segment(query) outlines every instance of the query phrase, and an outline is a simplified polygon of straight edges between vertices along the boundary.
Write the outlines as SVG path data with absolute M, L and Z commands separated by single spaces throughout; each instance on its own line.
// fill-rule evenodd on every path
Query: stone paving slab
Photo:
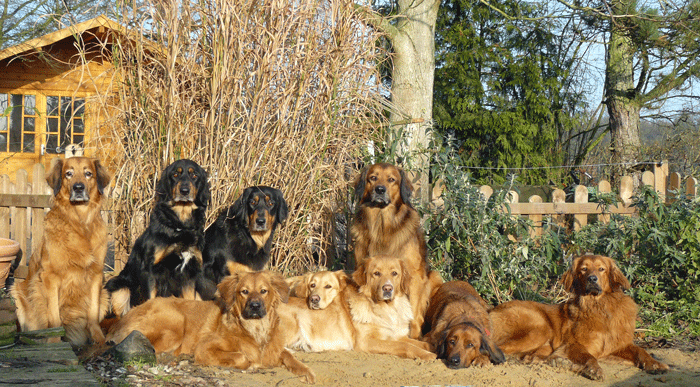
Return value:
M 61 343 L 34 345 L 30 346 L 18 345 L 0 350 L 0 386 L 72 386 L 89 387 L 101 385 L 79 362 L 69 343 L 62 342 Z

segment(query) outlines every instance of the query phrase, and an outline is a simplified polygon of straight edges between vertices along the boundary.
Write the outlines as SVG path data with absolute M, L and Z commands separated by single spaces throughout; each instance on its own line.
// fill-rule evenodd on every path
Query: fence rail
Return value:
M 28 173 L 24 170 L 18 170 L 13 183 L 8 175 L 0 175 L 0 237 L 13 239 L 19 242 L 23 255 L 15 276 L 20 279 L 26 277 L 26 265 L 31 254 L 43 238 L 44 218 L 52 204 L 52 191 L 44 179 L 45 173 L 43 165 L 38 164 L 33 167 L 33 182 L 27 181 Z M 530 230 L 532 236 L 541 235 L 545 224 L 557 224 L 565 228 L 573 216 L 573 228 L 577 230 L 586 225 L 592 216 L 598 221 L 607 222 L 611 214 L 634 215 L 637 209 L 630 206 L 634 190 L 632 177 L 626 176 L 620 180 L 619 193 L 620 202 L 616 205 L 606 206 L 596 203 L 589 203 L 589 188 L 582 185 L 576 187 L 568 196 L 563 189 L 554 190 L 550 197 L 546 198 L 536 195 L 529 197 L 526 203 L 521 203 L 517 192 L 509 191 L 508 210 L 515 216 L 524 216 L 530 218 L 535 224 Z M 641 178 L 642 184 L 651 186 L 669 202 L 675 199 L 680 193 L 697 198 L 697 180 L 693 177 L 684 178 L 677 173 L 668 174 L 668 162 L 654 164 L 652 170 L 643 172 Z M 111 246 L 115 246 L 112 232 L 114 225 L 114 214 L 109 211 L 109 197 L 101 214 L 109 226 L 108 242 Z M 114 269 L 118 271 L 122 269 L 124 252 L 118 247 L 114 248 L 121 251 L 111 251 L 114 256 Z M 599 192 L 612 192 L 609 181 L 601 180 L 597 186 Z M 488 186 L 481 186 L 481 192 L 487 200 L 493 193 L 493 189 Z

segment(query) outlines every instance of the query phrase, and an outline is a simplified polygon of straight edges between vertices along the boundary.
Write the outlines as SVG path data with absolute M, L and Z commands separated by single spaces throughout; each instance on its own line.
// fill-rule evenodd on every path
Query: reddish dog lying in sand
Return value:
M 289 288 L 280 275 L 269 272 L 235 272 L 218 285 L 221 301 L 198 301 L 175 298 L 154 298 L 132 310 L 114 326 L 106 339 L 118 343 L 135 330 L 142 332 L 151 342 L 158 353 L 171 352 L 176 355 L 184 353 L 193 354 L 196 362 L 205 365 L 227 366 L 242 369 L 283 366 L 296 375 L 303 376 L 308 383 L 315 383 L 315 374 L 284 348 L 285 325 L 281 323 L 276 309 L 286 301 Z
M 471 365 L 483 366 L 491 363 L 498 364 L 505 362 L 505 357 L 503 353 L 493 342 L 490 337 L 491 326 L 486 303 L 469 283 L 464 281 L 453 281 L 442 284 L 432 298 L 425 317 L 425 321 L 423 326 L 424 340 L 428 342 L 439 359 L 445 359 L 447 365 L 451 368 L 467 367 Z
M 527 301 L 511 301 L 498 306 L 489 311 L 494 330 L 493 335 L 495 343 L 507 354 L 514 354 L 526 359 L 554 359 L 564 357 L 574 363 L 573 370 L 591 379 L 602 381 L 604 374 L 597 360 L 611 355 L 631 361 L 638 367 L 650 373 L 663 373 L 669 370 L 668 366 L 654 359 L 643 349 L 633 344 L 633 335 L 637 313 L 637 304 L 622 291 L 631 285 L 611 258 L 597 255 L 584 255 L 574 259 L 571 267 L 560 280 L 564 286 L 574 297 L 560 305 L 550 305 Z

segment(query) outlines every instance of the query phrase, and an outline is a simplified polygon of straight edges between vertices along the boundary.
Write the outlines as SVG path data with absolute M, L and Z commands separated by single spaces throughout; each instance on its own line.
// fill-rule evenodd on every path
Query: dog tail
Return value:
M 127 313 L 131 307 L 131 294 L 129 281 L 125 278 L 121 276 L 117 276 L 112 278 L 106 283 L 104 288 L 107 294 L 101 301 L 105 302 L 104 307 L 105 315 L 109 314 L 110 312 L 119 317 L 120 317 Z
M 233 274 L 237 272 L 252 272 L 253 270 L 247 266 L 237 262 L 232 261 L 228 261 L 226 265 L 229 273 L 229 275 Z

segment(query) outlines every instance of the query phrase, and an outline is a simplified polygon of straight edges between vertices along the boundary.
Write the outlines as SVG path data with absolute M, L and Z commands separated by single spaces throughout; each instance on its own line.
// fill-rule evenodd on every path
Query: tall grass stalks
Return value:
M 109 135 L 100 139 L 105 158 L 112 158 L 114 205 L 118 226 L 115 232 L 119 260 L 123 260 L 137 237 L 144 231 L 153 201 L 155 183 L 164 167 L 178 158 L 190 158 L 204 167 L 209 174 L 213 200 L 208 211 L 208 225 L 221 209 L 232 204 L 246 186 L 263 184 L 282 189 L 291 214 L 277 232 L 271 261 L 272 269 L 294 272 L 313 265 L 330 266 L 334 214 L 346 203 L 348 180 L 345 169 L 358 159 L 373 130 L 383 124 L 384 91 L 379 83 L 378 67 L 383 56 L 376 46 L 377 33 L 366 27 L 365 16 L 355 11 L 351 0 L 250 1 L 246 0 L 197 0 L 190 2 L 145 0 L 137 13 L 124 14 L 123 23 L 136 33 L 119 39 L 112 52 L 119 78 L 116 96 L 104 99 L 113 119 L 109 123 Z

